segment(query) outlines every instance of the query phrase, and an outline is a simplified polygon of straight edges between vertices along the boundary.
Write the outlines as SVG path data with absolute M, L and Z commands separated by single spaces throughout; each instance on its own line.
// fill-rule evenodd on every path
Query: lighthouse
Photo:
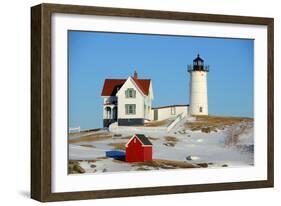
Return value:
M 207 75 L 209 71 L 209 66 L 205 66 L 204 64 L 204 60 L 201 58 L 199 54 L 198 54 L 196 58 L 193 61 L 193 65 L 189 65 L 188 67 L 188 71 L 190 74 L 190 101 L 189 114 L 192 115 L 208 115 L 208 102 L 207 81 Z

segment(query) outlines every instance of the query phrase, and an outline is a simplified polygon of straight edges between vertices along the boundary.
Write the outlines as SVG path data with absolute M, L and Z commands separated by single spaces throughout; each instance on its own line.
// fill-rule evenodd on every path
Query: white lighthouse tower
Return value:
M 208 103 L 207 82 L 207 75 L 209 71 L 209 67 L 208 66 L 204 66 L 204 61 L 199 55 L 193 61 L 193 65 L 189 65 L 188 70 L 190 74 L 190 101 L 189 114 L 192 115 L 208 115 Z

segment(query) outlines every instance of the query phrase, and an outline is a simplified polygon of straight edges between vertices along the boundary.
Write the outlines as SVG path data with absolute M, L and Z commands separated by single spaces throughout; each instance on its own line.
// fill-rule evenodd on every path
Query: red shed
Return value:
M 140 162 L 152 160 L 152 144 L 146 136 L 142 134 L 135 134 L 128 142 L 126 145 L 126 161 L 129 162 Z

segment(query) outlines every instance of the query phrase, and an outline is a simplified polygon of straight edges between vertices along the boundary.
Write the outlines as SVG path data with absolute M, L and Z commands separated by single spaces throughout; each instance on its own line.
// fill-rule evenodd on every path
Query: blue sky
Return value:
M 254 40 L 242 39 L 210 38 L 182 36 L 150 35 L 94 32 L 74 31 L 69 31 L 68 38 L 69 56 L 69 127 L 81 126 L 81 129 L 89 129 L 102 127 L 102 99 L 100 95 L 103 85 L 103 81 L 107 78 L 126 78 L 132 74 L 136 69 L 140 78 L 147 78 L 152 79 L 154 92 L 154 97 L 153 106 L 161 106 L 173 104 L 189 104 L 189 74 L 187 71 L 187 65 L 192 63 L 193 59 L 199 54 L 205 60 L 205 64 L 210 65 L 210 71 L 208 74 L 208 88 L 209 114 L 253 117 L 253 82 Z

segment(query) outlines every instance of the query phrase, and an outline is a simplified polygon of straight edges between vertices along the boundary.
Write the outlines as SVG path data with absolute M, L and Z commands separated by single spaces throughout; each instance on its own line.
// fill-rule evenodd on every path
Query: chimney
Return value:
M 135 69 L 133 77 L 134 79 L 138 79 L 138 74 L 136 70 Z

